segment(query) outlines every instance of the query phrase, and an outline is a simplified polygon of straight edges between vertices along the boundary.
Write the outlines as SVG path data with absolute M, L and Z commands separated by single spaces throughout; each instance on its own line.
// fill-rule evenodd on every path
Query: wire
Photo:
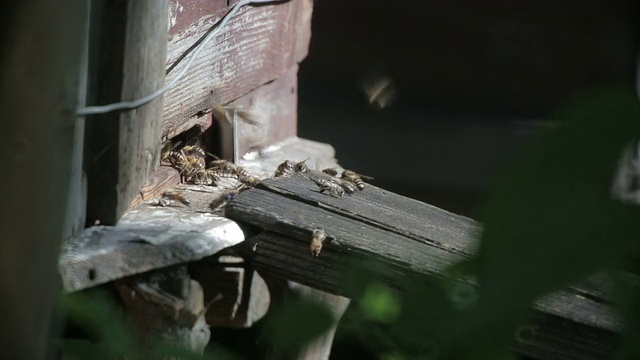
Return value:
M 91 106 L 80 108 L 77 112 L 77 116 L 84 116 L 98 114 L 102 114 L 118 110 L 131 109 L 135 109 L 148 103 L 161 96 L 175 85 L 187 72 L 195 59 L 213 36 L 219 33 L 225 26 L 228 22 L 238 11 L 242 7 L 249 4 L 254 4 L 280 2 L 282 0 L 244 0 L 239 2 L 224 16 L 222 20 L 216 28 L 212 30 L 196 48 L 183 68 L 172 80 L 156 91 L 142 98 L 132 101 L 126 101 L 99 106 Z

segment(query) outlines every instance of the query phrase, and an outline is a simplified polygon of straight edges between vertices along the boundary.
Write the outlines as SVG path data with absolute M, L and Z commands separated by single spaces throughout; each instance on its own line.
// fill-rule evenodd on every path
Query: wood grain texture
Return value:
M 227 219 L 207 213 L 189 212 L 179 208 L 145 206 L 129 211 L 116 226 L 97 226 L 86 229 L 80 236 L 69 241 L 63 247 L 58 266 L 65 291 L 72 292 L 143 272 L 172 265 L 194 261 L 212 255 L 225 248 L 244 241 L 244 236 L 238 225 Z
M 0 183 L 4 193 L 0 208 L 0 307 L 7 310 L 0 325 L 3 357 L 18 359 L 48 359 L 56 356 L 52 348 L 52 338 L 60 338 L 60 324 L 56 322 L 56 308 L 59 291 L 59 282 L 55 275 L 57 253 L 61 243 L 75 219 L 68 217 L 78 215 L 69 207 L 78 205 L 68 194 L 77 178 L 71 178 L 77 164 L 79 131 L 76 113 L 81 90 L 86 84 L 80 80 L 85 49 L 89 2 L 81 0 L 57 2 L 45 0 L 27 0 L 2 4 L 2 32 L 0 64 L 0 117 L 0 151 L 4 168 Z M 29 185 L 30 190 L 20 190 Z
M 206 304 L 218 295 L 222 295 L 221 299 L 211 304 L 206 314 L 207 323 L 211 326 L 219 327 L 246 328 L 250 327 L 265 315 L 270 305 L 270 295 L 265 281 L 251 268 L 250 264 L 240 257 L 227 255 L 220 255 L 206 258 L 189 265 L 189 274 L 203 286 L 205 300 Z
M 335 198 L 319 193 L 316 184 L 308 179 L 325 175 L 312 173 L 306 175 L 298 174 L 290 177 L 265 180 L 256 188 L 240 194 L 228 206 L 226 214 L 231 219 L 253 225 L 264 230 L 249 241 L 250 255 L 255 267 L 260 271 L 338 295 L 352 296 L 348 276 L 350 267 L 362 260 L 374 260 L 381 271 L 374 271 L 370 275 L 392 283 L 397 279 L 420 275 L 444 277 L 446 267 L 471 255 L 481 226 L 472 220 L 369 185 L 362 191 L 340 198 Z M 561 359 L 601 358 L 613 349 L 616 334 L 623 326 L 597 285 L 601 281 L 597 279 L 547 296 L 536 303 L 533 312 L 536 322 L 531 324 L 535 334 L 520 339 L 513 345 L 516 351 L 540 359 L 554 358 Z M 310 256 L 311 231 L 317 227 L 324 229 L 328 238 L 319 257 Z
M 122 3 L 98 0 L 92 8 L 92 50 L 90 57 L 91 84 L 88 96 L 90 105 L 127 101 L 142 98 L 163 86 L 165 76 L 168 0 L 145 0 Z M 159 162 L 163 101 L 161 97 L 137 109 L 92 116 L 88 117 L 86 132 L 86 145 L 85 164 L 88 177 L 88 195 L 87 218 L 89 224 L 98 221 L 102 224 L 113 225 L 125 212 Z
M 189 122 L 195 122 L 199 112 L 209 110 L 215 103 L 226 104 L 279 77 L 306 57 L 310 38 L 311 0 L 291 0 L 284 2 L 255 7 L 246 6 L 207 44 L 183 79 L 171 90 L 165 94 L 163 136 L 176 133 L 175 129 Z M 181 2 L 176 0 L 171 5 L 167 63 L 167 82 L 179 71 L 187 54 L 219 21 L 229 10 L 225 0 L 201 0 Z

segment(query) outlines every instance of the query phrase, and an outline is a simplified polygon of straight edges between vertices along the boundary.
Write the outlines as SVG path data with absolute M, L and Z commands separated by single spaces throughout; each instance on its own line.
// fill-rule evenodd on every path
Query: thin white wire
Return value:
M 175 85 L 187 72 L 195 59 L 212 37 L 217 34 L 224 28 L 227 23 L 238 11 L 242 7 L 249 4 L 279 2 L 283 0 L 244 0 L 237 3 L 224 17 L 217 27 L 208 34 L 204 39 L 189 56 L 189 60 L 176 76 L 164 86 L 156 91 L 142 98 L 132 101 L 126 101 L 100 106 L 90 106 L 78 109 L 77 116 L 83 116 L 107 113 L 112 111 L 137 108 L 148 103 L 161 96 Z

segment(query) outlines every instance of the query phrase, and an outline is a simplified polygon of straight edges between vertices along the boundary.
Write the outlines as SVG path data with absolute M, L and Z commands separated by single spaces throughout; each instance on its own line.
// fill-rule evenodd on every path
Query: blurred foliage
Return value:
M 228 351 L 222 348 L 210 346 L 211 350 L 202 355 L 160 342 L 149 344 L 143 346 L 137 342 L 132 324 L 126 321 L 124 310 L 111 298 L 107 292 L 97 289 L 89 291 L 75 293 L 62 297 L 62 310 L 68 322 L 77 328 L 82 334 L 81 339 L 71 338 L 58 339 L 57 343 L 64 356 L 64 360 L 105 360 L 162 359 L 168 357 L 172 357 L 186 360 L 239 359 Z
M 614 355 L 616 359 L 640 359 L 640 291 L 636 277 L 620 269 L 628 269 L 633 255 L 637 255 L 640 230 L 640 207 L 614 199 L 611 194 L 612 182 L 624 149 L 637 140 L 640 133 L 640 105 L 633 89 L 608 88 L 591 90 L 578 95 L 557 112 L 553 119 L 555 125 L 543 131 L 531 141 L 497 179 L 479 218 L 484 227 L 477 254 L 471 260 L 451 265 L 450 277 L 445 279 L 426 276 L 403 276 L 375 261 L 358 259 L 345 275 L 345 285 L 352 295 L 353 303 L 341 323 L 338 337 L 353 339 L 383 360 L 434 359 L 517 359 L 508 346 L 513 342 L 528 343 L 536 336 L 537 328 L 525 318 L 533 302 L 544 295 L 580 281 L 597 272 L 608 272 L 614 287 L 614 300 L 627 324 L 621 345 Z M 140 355 L 140 349 L 136 349 L 132 335 L 112 307 L 71 298 L 66 304 L 69 316 L 82 324 L 84 329 L 99 341 L 66 340 L 60 343 L 69 358 L 114 359 L 123 354 Z M 285 353 L 293 354 L 328 329 L 334 322 L 331 312 L 321 304 L 294 298 L 273 309 L 265 320 L 264 334 L 267 342 Z M 190 355 L 183 358 L 202 359 L 208 358 Z M 230 357 L 226 354 L 218 354 L 217 359 Z M 168 348 L 155 349 L 169 354 Z
M 320 336 L 330 328 L 336 321 L 331 313 L 324 304 L 295 297 L 275 306 L 270 312 L 266 321 L 264 332 L 267 341 L 281 352 L 289 356 L 294 355 L 302 349 L 307 344 Z

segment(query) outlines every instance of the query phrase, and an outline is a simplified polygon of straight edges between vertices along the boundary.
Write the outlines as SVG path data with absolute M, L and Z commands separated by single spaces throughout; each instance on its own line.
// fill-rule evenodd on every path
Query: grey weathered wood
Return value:
M 168 0 L 145 0 L 120 3 L 97 1 L 93 15 L 94 30 L 92 45 L 98 48 L 92 51 L 91 71 L 96 74 L 91 80 L 89 99 L 90 105 L 133 100 L 146 96 L 164 85 L 167 41 Z M 89 191 L 87 216 L 90 223 L 97 221 L 103 224 L 112 225 L 120 218 L 159 162 L 163 101 L 161 97 L 137 109 L 89 117 L 87 129 L 87 156 Z
M 310 40 L 312 0 L 292 0 L 260 6 L 246 6 L 207 44 L 183 79 L 165 95 L 163 137 L 173 137 L 179 133 L 178 129 L 187 129 L 202 120 L 198 114 L 210 110 L 214 104 L 226 104 L 279 77 L 306 57 Z M 230 9 L 226 0 L 197 0 L 190 2 L 172 1 L 167 62 L 168 82 L 184 65 L 186 57 L 194 48 Z
M 203 289 L 197 281 L 191 279 L 184 265 L 172 268 L 160 270 L 145 274 L 117 281 L 116 286 L 128 315 L 136 331 L 137 340 L 141 347 L 149 347 L 154 340 L 160 340 L 163 344 L 188 350 L 199 354 L 203 352 L 210 339 L 210 331 L 204 317 L 206 310 Z M 165 360 L 180 360 L 176 357 L 165 356 Z M 145 357 L 151 359 L 158 359 L 157 355 L 153 357 Z
M 55 356 L 51 348 L 51 338 L 59 336 L 59 324 L 55 324 L 53 313 L 59 286 L 55 275 L 56 255 L 63 236 L 69 228 L 65 220 L 69 204 L 68 194 L 71 181 L 71 165 L 74 158 L 74 140 L 78 135 L 76 111 L 81 86 L 80 77 L 87 25 L 87 2 L 82 0 L 58 2 L 43 0 L 29 0 L 3 4 L 3 31 L 0 81 L 2 85 L 0 89 L 0 155 L 3 160 L 3 174 L 0 178 L 3 198 L 0 204 L 0 293 L 0 308 L 7 309 L 0 326 L 3 356 L 18 359 L 47 359 Z
M 480 225 L 472 220 L 369 185 L 362 191 L 338 199 L 318 192 L 317 186 L 304 175 L 297 174 L 289 178 L 280 178 L 263 181 L 258 188 L 241 193 L 228 206 L 226 214 L 229 218 L 256 226 L 266 230 L 250 240 L 252 247 L 252 261 L 258 270 L 335 294 L 349 296 L 349 286 L 343 279 L 354 259 L 374 259 L 385 268 L 383 274 L 376 275 L 390 280 L 417 274 L 444 276 L 446 267 L 471 255 Z M 534 312 L 537 328 L 536 335 L 525 343 L 515 343 L 515 350 L 536 358 L 601 358 L 612 350 L 616 332 L 620 330 L 621 324 L 598 289 L 591 284 L 574 286 L 565 291 L 551 294 L 536 303 Z M 312 228 L 324 228 L 328 238 L 319 257 L 311 256 L 309 248 Z
M 80 236 L 65 243 L 58 265 L 65 291 L 72 292 L 143 272 L 168 266 L 198 260 L 216 253 L 225 248 L 244 241 L 244 235 L 236 223 L 212 214 L 192 212 L 176 207 L 162 207 L 146 206 L 131 211 L 115 226 L 99 226 L 88 228 Z
M 189 271 L 193 279 L 202 284 L 206 303 L 221 294 L 222 298 L 211 305 L 206 314 L 207 323 L 211 326 L 220 327 L 247 328 L 251 326 L 265 315 L 270 305 L 270 294 L 266 284 L 260 275 L 251 268 L 250 264 L 240 257 L 227 255 L 209 257 L 189 265 Z
M 231 107 L 239 107 L 250 112 L 259 124 L 254 125 L 238 120 L 239 157 L 243 155 L 252 148 L 263 148 L 285 139 L 296 135 L 297 125 L 297 92 L 298 80 L 297 76 L 298 66 L 294 65 L 274 81 L 264 85 L 228 104 Z M 233 147 L 232 124 L 218 119 L 213 119 L 221 129 L 221 157 L 227 159 L 233 159 Z

